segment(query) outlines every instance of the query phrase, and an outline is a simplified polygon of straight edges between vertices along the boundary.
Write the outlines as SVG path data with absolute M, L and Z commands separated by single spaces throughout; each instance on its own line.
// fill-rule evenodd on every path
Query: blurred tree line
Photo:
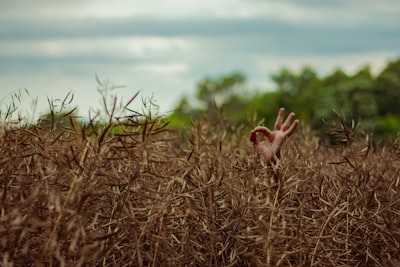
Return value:
M 350 75 L 339 69 L 321 78 L 312 67 L 303 67 L 298 73 L 285 68 L 271 76 L 275 86 L 274 90 L 263 90 L 249 89 L 246 83 L 246 78 L 242 73 L 236 72 L 220 77 L 214 78 L 207 77 L 197 83 L 196 93 L 193 99 L 187 96 L 182 97 L 174 112 L 169 117 L 172 125 L 178 128 L 188 124 L 192 120 L 207 113 L 212 118 L 223 116 L 223 119 L 235 124 L 249 124 L 249 119 L 256 114 L 258 119 L 265 118 L 265 124 L 270 127 L 280 106 L 286 107 L 288 111 L 294 111 L 302 123 L 310 125 L 312 129 L 321 134 L 326 131 L 326 126 L 322 121 L 330 121 L 335 119 L 335 111 L 344 116 L 349 122 L 353 119 L 361 123 L 362 130 L 373 131 L 377 137 L 386 140 L 396 136 L 400 131 L 400 59 L 388 63 L 384 69 L 377 75 L 373 75 L 369 66 L 362 67 L 355 74 Z

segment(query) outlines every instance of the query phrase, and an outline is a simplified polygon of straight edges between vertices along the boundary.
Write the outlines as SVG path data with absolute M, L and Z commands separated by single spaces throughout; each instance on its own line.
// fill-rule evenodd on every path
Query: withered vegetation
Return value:
M 161 118 L 130 118 L 101 124 L 94 122 L 78 125 L 71 114 L 65 115 L 71 119 L 68 126 L 60 126 L 53 121 L 51 127 L 37 126 L 11 127 L 4 123 L 0 136 L 0 259 L 2 266 L 338 266 L 400 266 L 400 150 L 398 141 L 382 146 L 376 145 L 371 135 L 356 135 L 356 127 L 347 126 L 343 118 L 331 125 L 331 132 L 339 139 L 336 146 L 324 146 L 312 133 L 299 129 L 284 146 L 280 162 L 274 167 L 266 167 L 254 153 L 247 138 L 250 127 L 232 127 L 200 119 L 185 131 L 184 137 L 168 128 Z

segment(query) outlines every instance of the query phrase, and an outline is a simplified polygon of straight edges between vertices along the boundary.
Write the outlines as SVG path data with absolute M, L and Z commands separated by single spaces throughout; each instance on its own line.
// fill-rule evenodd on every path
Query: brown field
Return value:
M 274 168 L 266 167 L 254 153 L 247 139 L 250 128 L 244 127 L 235 128 L 200 120 L 193 124 L 183 136 L 164 127 L 161 121 L 156 119 L 121 125 L 88 125 L 81 127 L 72 124 L 69 128 L 43 127 L 11 127 L 4 124 L 0 134 L 0 266 L 400 266 L 400 150 L 398 142 L 379 147 L 370 136 L 359 136 L 339 121 L 334 128 L 342 144 L 334 147 L 323 146 L 313 134 L 300 127 L 284 146 L 281 160 Z

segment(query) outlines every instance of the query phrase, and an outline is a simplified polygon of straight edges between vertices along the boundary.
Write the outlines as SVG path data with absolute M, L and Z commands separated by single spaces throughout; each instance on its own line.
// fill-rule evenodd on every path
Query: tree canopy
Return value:
M 245 74 L 237 72 L 213 78 L 207 77 L 197 83 L 196 96 L 199 105 L 193 105 L 187 96 L 182 97 L 174 113 L 170 115 L 171 123 L 177 127 L 184 125 L 199 116 L 207 114 L 213 117 L 222 115 L 227 120 L 234 124 L 248 124 L 249 119 L 256 114 L 258 118 L 265 118 L 266 123 L 271 123 L 275 116 L 277 110 L 282 106 L 294 111 L 303 124 L 309 124 L 313 130 L 323 133 L 325 129 L 324 121 L 328 121 L 334 118 L 337 112 L 350 121 L 354 119 L 360 122 L 364 130 L 374 131 L 375 135 L 385 140 L 396 136 L 400 129 L 400 59 L 388 63 L 386 67 L 377 75 L 372 74 L 370 66 L 361 67 L 355 74 L 348 74 L 339 68 L 324 76 L 318 75 L 316 70 L 307 65 L 297 72 L 285 68 L 272 75 L 271 79 L 276 87 L 265 89 L 248 89 Z

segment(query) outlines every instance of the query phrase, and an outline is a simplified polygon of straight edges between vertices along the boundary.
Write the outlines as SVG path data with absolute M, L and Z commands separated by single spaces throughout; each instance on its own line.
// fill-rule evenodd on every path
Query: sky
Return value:
M 216 77 L 238 71 L 244 73 L 247 78 L 248 87 L 263 90 L 273 89 L 270 76 L 285 67 L 296 71 L 307 65 L 313 67 L 321 76 L 339 68 L 351 73 L 368 64 L 376 74 L 390 61 L 400 57 L 400 0 L 338 0 L 334 1 L 306 0 L 167 0 L 160 1 L 152 0 L 74 0 L 64 1 L 42 0 L 0 0 L 0 105 L 4 106 L 8 96 L 17 90 L 27 89 L 30 94 L 29 99 L 37 97 L 39 112 L 48 110 L 48 99 L 63 99 L 69 91 L 75 95 L 71 105 L 78 106 L 80 115 L 86 115 L 89 109 L 99 107 L 101 98 L 97 90 L 96 75 L 101 80 L 125 86 L 113 91 L 121 99 L 127 101 L 139 91 L 139 96 L 134 102 L 140 106 L 143 98 L 151 98 L 159 105 L 161 114 L 167 114 L 172 111 L 182 96 L 194 94 L 197 82 L 206 77 Z

